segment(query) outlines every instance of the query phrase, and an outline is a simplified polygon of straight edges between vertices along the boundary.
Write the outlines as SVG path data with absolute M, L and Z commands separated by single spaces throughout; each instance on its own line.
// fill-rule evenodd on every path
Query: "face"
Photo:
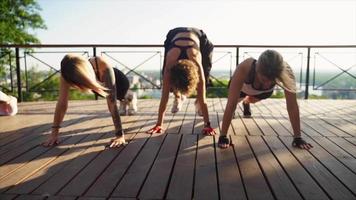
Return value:
M 261 85 L 263 89 L 267 89 L 272 87 L 272 86 L 275 82 L 276 81 L 272 80 L 268 77 L 267 77 L 260 72 L 262 70 L 259 70 L 261 66 L 262 65 L 257 64 L 256 75 L 256 77 L 258 81 Z

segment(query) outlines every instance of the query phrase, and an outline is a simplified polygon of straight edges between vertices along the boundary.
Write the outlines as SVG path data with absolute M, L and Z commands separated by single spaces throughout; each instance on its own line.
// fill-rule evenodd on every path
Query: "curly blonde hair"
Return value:
M 64 79 L 67 82 L 73 87 L 74 87 L 86 92 L 95 92 L 100 95 L 105 97 L 109 94 L 105 91 L 109 90 L 103 86 L 96 80 L 95 75 L 92 71 L 89 70 L 90 64 L 83 56 L 74 54 L 68 54 L 66 55 L 65 55 L 61 62 L 61 75 Z
M 171 78 L 170 82 L 172 90 L 180 92 L 181 94 L 188 95 L 192 93 L 192 92 L 196 90 L 199 79 L 198 68 L 197 64 L 190 60 L 186 59 L 183 59 L 179 60 L 172 66 L 170 70 Z

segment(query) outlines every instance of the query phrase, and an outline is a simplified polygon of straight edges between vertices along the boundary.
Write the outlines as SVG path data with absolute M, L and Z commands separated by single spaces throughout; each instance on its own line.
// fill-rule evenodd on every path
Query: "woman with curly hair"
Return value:
M 155 126 L 148 131 L 148 133 L 161 133 L 163 120 L 170 92 L 173 92 L 175 97 L 172 109 L 172 113 L 175 113 L 179 111 L 186 96 L 190 95 L 193 91 L 197 90 L 196 110 L 199 115 L 203 116 L 204 122 L 203 134 L 208 135 L 215 135 L 215 131 L 210 126 L 208 110 L 206 100 L 206 87 L 212 64 L 211 60 L 212 58 L 213 44 L 208 40 L 206 35 L 203 31 L 196 28 L 182 27 L 171 29 L 168 33 L 164 43 L 165 51 L 163 70 L 163 81 L 162 94 L 159 109 L 158 120 Z
M 278 85 L 283 88 L 286 100 L 287 109 L 294 135 L 293 146 L 303 149 L 309 149 L 313 147 L 301 137 L 299 108 L 297 103 L 295 77 L 289 65 L 284 61 L 282 56 L 276 50 L 266 50 L 259 56 L 258 61 L 251 57 L 245 60 L 237 66 L 229 85 L 229 94 L 223 118 L 222 125 L 221 134 L 218 141 L 218 146 L 222 148 L 227 148 L 231 145 L 229 139 L 227 136 L 227 131 L 233 116 L 238 102 L 242 101 L 244 117 L 250 117 L 251 115 L 250 104 L 269 98 L 272 94 L 275 86 Z

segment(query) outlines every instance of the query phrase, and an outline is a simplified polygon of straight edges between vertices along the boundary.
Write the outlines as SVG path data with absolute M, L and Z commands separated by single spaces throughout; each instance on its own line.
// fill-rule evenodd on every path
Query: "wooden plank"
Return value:
M 185 111 L 185 113 L 181 128 L 179 132 L 181 134 L 192 134 L 193 132 L 194 125 L 196 116 L 195 115 L 195 109 L 194 100 L 190 99 L 189 100 L 187 104 L 187 108 Z
M 352 154 L 350 155 L 341 148 L 329 140 L 331 138 L 319 137 L 317 138 L 309 138 L 314 140 L 314 142 L 318 143 L 321 147 L 330 154 L 336 159 L 344 165 L 350 170 L 354 173 L 356 174 L 356 159 L 352 155 L 356 156 L 356 154 Z M 356 151 L 356 148 L 353 148 L 353 151 Z
M 274 116 L 277 114 L 273 114 L 271 109 L 267 107 L 268 103 L 268 101 L 261 101 L 263 102 L 256 103 L 256 105 L 258 104 L 257 108 L 260 109 L 262 114 L 261 114 L 265 120 L 269 125 L 277 134 L 278 135 L 290 135 L 289 131 L 283 126 L 279 120 L 280 120 L 280 116 L 278 119 L 278 116 Z
M 166 189 L 168 185 L 171 173 L 174 163 L 176 156 L 177 151 L 180 141 L 181 135 L 172 134 L 168 134 L 165 139 L 163 144 L 153 165 L 139 194 L 139 199 L 163 199 L 165 194 Z
M 0 199 L 3 200 L 11 200 L 16 199 L 14 198 L 18 195 L 10 194 L 0 194 Z
M 130 167 L 121 181 L 112 194 L 112 197 L 135 197 L 137 196 L 141 186 L 143 183 L 152 165 L 164 139 L 167 134 L 155 134 L 149 139 L 132 165 Z
M 46 140 L 48 136 L 47 134 L 51 134 L 48 131 L 46 135 L 40 135 L 38 138 L 37 136 L 24 144 L 20 143 L 15 143 L 16 146 L 10 147 L 13 149 L 4 150 L 6 154 L 2 155 L 0 159 L 0 164 L 4 164 L 10 161 L 15 158 L 17 158 L 27 153 L 32 149 L 37 148 L 42 142 Z M 73 129 L 80 129 L 79 119 L 77 120 L 69 122 L 72 124 L 65 123 L 69 126 L 63 128 L 61 131 L 61 138 L 65 137 L 66 135 L 71 134 Z M 94 118 L 92 117 L 88 118 L 82 118 L 82 120 L 91 120 Z M 39 129 L 39 133 L 41 133 L 40 131 Z
M 131 131 L 130 133 L 132 134 L 136 133 L 133 138 L 130 139 L 128 144 L 105 170 L 98 179 L 88 190 L 85 194 L 85 196 L 109 196 L 115 188 L 129 167 L 135 159 L 140 151 L 142 147 L 150 136 L 149 134 L 143 133 L 139 131 L 145 127 L 145 123 L 151 120 L 152 122 L 152 117 L 144 116 L 146 120 L 141 120 L 134 123 L 135 128 L 135 132 Z
M 30 162 L 20 169 L 13 173 L 8 177 L 0 182 L 0 192 L 3 192 L 7 190 L 11 187 L 20 183 L 25 179 L 38 171 L 49 163 L 51 162 L 66 151 L 72 146 L 81 140 L 83 138 L 75 137 L 71 137 L 63 143 L 64 146 L 68 145 L 68 147 L 66 148 L 51 148 L 50 150 L 36 158 L 36 159 Z
M 282 168 L 261 137 L 251 136 L 246 137 L 250 143 L 260 165 L 277 199 L 302 199 L 302 198 Z
M 36 141 L 37 145 L 33 144 L 31 145 L 35 145 L 33 149 L 29 150 L 20 156 L 12 160 L 8 163 L 6 162 L 9 158 L 8 156 L 0 158 L 0 163 L 6 163 L 7 164 L 0 167 L 0 177 L 3 178 L 5 177 L 17 169 L 23 166 L 27 163 L 34 159 L 38 156 L 48 151 L 51 148 L 45 148 L 39 145 L 40 142 Z M 65 136 L 60 138 L 63 142 L 69 138 L 71 137 L 69 136 Z M 80 125 L 77 124 L 76 125 L 69 127 L 71 128 L 75 128 Z M 18 149 L 23 150 L 21 146 Z M 16 149 L 13 151 L 18 152 L 18 150 Z M 15 154 L 9 154 L 12 156 Z M 69 129 L 64 129 L 67 130 L 71 130 Z
M 240 119 L 240 118 L 233 119 L 235 118 L 233 118 L 230 125 L 228 129 L 228 135 L 246 135 L 248 134 L 246 129 L 244 125 L 243 125 L 241 120 Z M 224 110 L 226 106 L 227 101 L 224 99 L 220 99 L 220 103 L 221 107 L 220 108 L 221 110 L 218 114 L 220 120 L 221 125 L 222 123 L 223 116 L 224 114 Z
M 186 100 L 183 105 L 181 110 L 178 112 L 174 114 L 172 114 L 172 119 L 169 124 L 169 126 L 165 131 L 165 133 L 169 134 L 170 133 L 179 133 L 180 127 L 181 129 L 183 118 L 184 120 L 185 111 L 189 102 L 190 101 Z M 167 109 L 167 112 L 171 112 L 170 108 L 170 106 L 168 111 Z
M 346 137 L 345 139 L 351 143 L 356 146 L 356 137 Z
M 293 139 L 290 137 L 280 137 L 280 138 L 286 146 L 293 154 L 299 161 L 308 172 L 319 184 L 328 195 L 331 199 L 352 199 L 356 197 L 328 170 L 316 159 L 307 151 L 291 147 L 290 143 Z M 315 147 L 311 149 L 318 148 Z M 327 159 L 326 157 L 322 159 Z
M 235 156 L 236 154 L 238 165 L 239 163 L 242 179 L 244 183 L 248 199 L 274 199 L 274 198 L 261 170 L 257 161 L 246 139 L 246 137 L 242 136 L 230 136 L 234 144 Z
M 40 195 L 21 195 L 17 197 L 16 196 L 15 200 L 40 200 L 45 199 L 45 197 Z
M 98 196 L 107 197 L 111 194 L 126 172 L 135 160 L 141 149 L 147 140 L 151 136 L 148 134 L 140 133 L 129 143 L 108 167 L 93 185 L 89 189 L 85 194 L 85 196 Z
M 25 179 L 19 184 L 16 185 L 7 192 L 11 193 L 21 194 L 30 193 L 48 180 L 59 172 L 79 155 L 81 155 L 88 147 L 95 143 L 95 141 L 101 137 L 101 134 L 87 134 L 89 135 L 82 140 L 63 154 L 58 157 L 52 162 L 45 167 L 39 170 L 35 173 Z M 63 144 L 58 148 L 66 148 Z
M 265 135 L 272 135 L 277 136 L 277 134 L 272 128 L 266 121 L 265 118 L 271 117 L 267 115 L 262 113 L 254 113 L 253 119 L 261 131 L 262 129 L 262 134 Z
M 293 155 L 288 150 L 283 144 L 277 137 L 273 137 L 263 136 L 264 139 L 271 150 L 281 165 L 300 192 L 300 193 L 304 199 L 328 199 L 328 196 L 324 192 L 314 180 L 303 167 Z
M 330 140 L 336 144 L 350 155 L 354 158 L 356 158 L 356 150 L 355 145 L 354 145 L 349 142 L 344 138 L 336 137 L 328 137 L 329 141 Z
M 180 146 L 173 173 L 172 174 L 170 183 L 168 189 L 167 195 L 167 199 L 192 199 L 192 192 L 194 175 L 195 159 L 197 147 L 197 135 L 187 135 L 183 134 L 182 137 Z
M 73 160 L 69 163 L 57 173 L 48 180 L 34 191 L 31 193 L 36 194 L 45 194 L 56 195 L 63 188 L 84 168 L 102 151 L 106 148 L 104 144 L 107 144 L 112 135 L 111 131 L 101 135 L 103 139 L 100 139 L 94 143 L 98 145 L 93 145 L 93 147 L 89 147 L 83 152 Z
M 345 132 L 337 127 L 336 128 L 333 124 L 332 126 L 332 120 L 328 120 L 329 117 L 330 119 L 330 116 L 320 117 L 319 112 L 320 114 L 321 110 L 319 110 L 312 112 L 310 111 L 314 109 L 312 106 L 308 106 L 307 108 L 303 109 L 303 111 L 314 115 L 315 123 L 319 124 L 322 128 L 326 129 L 331 132 L 337 136 L 351 136 L 346 132 Z
M 102 197 L 80 197 L 76 200 L 106 200 L 106 198 Z
M 307 140 L 313 145 L 313 148 L 309 150 L 319 162 L 323 164 L 327 168 L 331 171 L 331 173 L 335 176 L 356 196 L 356 174 L 351 171 L 355 169 L 356 160 L 350 157 L 347 157 L 347 154 L 337 151 L 341 149 L 336 149 L 335 146 L 327 142 L 328 141 L 321 138 L 317 138 L 319 139 L 315 139 L 320 145 L 325 145 L 325 149 L 320 146 L 311 139 Z M 330 155 L 330 154 L 334 153 L 335 156 L 341 156 L 336 158 Z M 351 167 L 351 169 L 346 167 L 344 165 Z M 341 164 L 342 161 L 345 165 Z
M 195 172 L 194 199 L 219 199 L 218 191 L 217 178 L 217 173 L 215 164 L 214 145 L 214 137 L 210 136 L 205 136 L 199 135 L 198 140 L 198 146 L 196 164 Z
M 82 196 L 89 188 L 102 174 L 120 153 L 124 146 L 120 146 L 119 148 L 113 149 L 106 149 L 103 151 L 92 161 L 69 183 L 61 190 L 59 194 L 65 196 Z M 128 141 L 133 138 L 137 133 L 129 133 L 124 135 Z M 123 123 L 123 128 L 126 129 L 131 125 L 136 123 L 131 122 L 129 123 Z M 137 119 L 137 117 L 131 117 L 131 119 Z M 145 121 L 142 122 L 145 123 Z
M 247 199 L 243 184 L 242 179 L 236 159 L 233 148 L 231 147 L 226 149 L 222 149 L 215 147 L 216 149 L 217 168 L 218 172 L 218 179 L 220 191 L 220 199 Z M 214 141 L 217 141 L 218 136 L 216 136 Z
M 57 196 L 50 196 L 45 200 L 74 200 L 78 197 L 71 197 Z

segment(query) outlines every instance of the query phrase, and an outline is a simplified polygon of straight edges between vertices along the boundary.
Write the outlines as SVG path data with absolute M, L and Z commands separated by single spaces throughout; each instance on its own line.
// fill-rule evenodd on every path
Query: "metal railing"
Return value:
M 13 91 L 14 87 L 12 69 L 12 58 L 16 61 L 16 70 L 17 90 L 19 102 L 22 102 L 23 89 L 25 88 L 27 93 L 33 91 L 37 88 L 44 82 L 59 72 L 56 68 L 33 55 L 40 52 L 33 51 L 36 48 L 72 48 L 90 48 L 93 56 L 97 56 L 97 48 L 101 48 L 105 49 L 112 48 L 128 48 L 132 49 L 143 48 L 160 48 L 160 51 L 106 51 L 108 50 L 101 51 L 101 55 L 104 55 L 110 58 L 115 62 L 122 66 L 127 70 L 126 74 L 133 73 L 151 84 L 153 89 L 160 89 L 162 84 L 158 85 L 145 77 L 136 70 L 149 60 L 156 56 L 160 56 L 159 71 L 162 69 L 162 63 L 163 45 L 152 44 L 140 45 L 126 44 L 128 45 L 100 44 L 63 44 L 59 45 L 53 44 L 37 44 L 33 45 L 0 45 L 0 56 L 2 57 L 9 56 L 9 60 L 11 85 L 11 89 L 1 86 L 9 91 Z M 309 96 L 309 86 L 311 86 L 317 90 L 322 90 L 322 86 L 342 75 L 346 74 L 356 80 L 356 76 L 350 72 L 356 65 L 352 65 L 346 69 L 344 69 L 336 64 L 329 60 L 329 62 L 336 66 L 342 73 L 337 74 L 323 83 L 316 85 L 315 82 L 315 68 L 314 66 L 313 82 L 312 86 L 310 80 L 311 69 L 310 65 L 311 57 L 311 51 L 317 49 L 356 49 L 356 45 L 329 45 L 327 46 L 319 45 L 243 45 L 215 45 L 214 54 L 217 49 L 229 49 L 229 51 L 223 51 L 223 55 L 213 61 L 213 63 L 218 63 L 221 59 L 230 58 L 230 67 L 229 72 L 231 78 L 232 72 L 232 60 L 235 59 L 235 63 L 237 66 L 240 62 L 242 49 L 258 49 L 261 53 L 263 49 L 271 48 L 276 49 L 298 49 L 306 53 L 300 53 L 302 58 L 300 70 L 300 85 L 305 86 L 304 97 L 307 100 Z M 46 66 L 55 71 L 41 82 L 29 88 L 27 73 L 27 57 L 31 57 Z M 145 60 L 133 67 L 130 67 L 126 64 L 112 56 L 113 53 L 136 53 L 138 52 L 149 52 L 153 54 Z M 21 69 L 20 60 L 24 58 L 26 87 L 23 87 L 23 81 L 21 77 Z M 80 52 L 89 56 L 90 55 L 89 51 L 54 51 L 46 53 L 61 53 Z M 306 54 L 305 60 L 306 64 L 305 72 L 303 72 L 303 54 Z M 14 59 L 9 51 L 9 50 L 15 50 Z M 20 49 L 24 52 L 23 57 L 20 56 Z M 210 77 L 218 81 L 220 80 L 213 76 Z M 356 88 L 353 88 L 348 91 L 356 91 Z M 320 53 L 316 52 L 315 55 L 321 55 Z M 27 50 L 32 48 L 32 52 Z M 339 88 L 333 90 L 343 90 Z M 233 55 L 235 50 L 235 58 Z M 161 76 L 159 80 L 163 80 Z M 7 51 L 1 51 L 5 49 Z M 303 77 L 305 81 L 303 83 Z

